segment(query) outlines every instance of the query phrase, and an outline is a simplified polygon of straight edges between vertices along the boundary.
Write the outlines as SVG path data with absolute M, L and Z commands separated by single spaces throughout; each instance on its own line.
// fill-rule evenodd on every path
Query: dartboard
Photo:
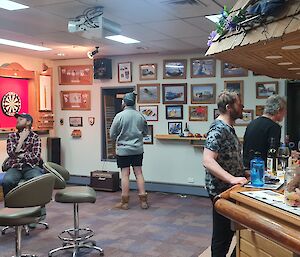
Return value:
M 13 116 L 20 111 L 21 107 L 21 100 L 17 93 L 11 92 L 7 92 L 2 98 L 1 105 L 3 113 L 8 116 Z

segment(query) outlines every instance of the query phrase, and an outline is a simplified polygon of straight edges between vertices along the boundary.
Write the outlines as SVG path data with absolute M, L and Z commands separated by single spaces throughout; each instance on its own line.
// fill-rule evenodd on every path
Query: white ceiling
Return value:
M 109 56 L 148 53 L 158 53 L 162 54 L 192 52 L 205 52 L 207 48 L 206 44 L 208 35 L 215 27 L 213 23 L 204 18 L 205 15 L 216 14 L 221 12 L 224 2 L 230 9 L 236 1 L 231 0 L 116 0 L 14 0 L 31 7 L 28 9 L 13 11 L 0 9 L 0 33 L 2 38 L 40 45 L 54 49 L 48 52 L 40 52 L 9 47 L 0 45 L 0 51 L 16 53 L 51 59 L 81 58 L 86 56 L 86 52 L 99 45 L 101 50 L 101 55 Z M 122 28 L 122 35 L 142 41 L 138 44 L 126 45 L 105 39 L 91 40 L 85 38 L 79 33 L 69 33 L 67 29 L 68 20 L 82 14 L 86 8 L 103 6 L 103 17 L 120 24 Z M 57 53 L 65 53 L 64 57 L 57 56 Z M 198 2 L 197 6 L 190 2 Z

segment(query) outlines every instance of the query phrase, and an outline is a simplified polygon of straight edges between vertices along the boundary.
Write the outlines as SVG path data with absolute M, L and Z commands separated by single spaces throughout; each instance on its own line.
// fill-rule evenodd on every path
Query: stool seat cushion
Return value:
M 67 203 L 95 203 L 96 199 L 96 193 L 94 189 L 90 187 L 86 186 L 77 186 L 73 187 L 67 187 L 64 189 L 58 191 L 55 196 L 55 200 L 56 202 Z
M 36 221 L 39 217 L 41 213 L 41 207 L 37 206 L 39 207 L 19 208 L 4 208 L 0 209 L 0 226 L 17 226 L 24 225 L 36 222 Z

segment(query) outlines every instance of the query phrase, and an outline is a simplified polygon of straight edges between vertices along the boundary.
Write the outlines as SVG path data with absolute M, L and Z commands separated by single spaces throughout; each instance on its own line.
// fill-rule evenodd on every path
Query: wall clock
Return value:
M 1 105 L 3 113 L 8 116 L 13 116 L 20 111 L 21 107 L 21 99 L 18 94 L 17 94 L 13 92 L 7 92 L 2 98 Z

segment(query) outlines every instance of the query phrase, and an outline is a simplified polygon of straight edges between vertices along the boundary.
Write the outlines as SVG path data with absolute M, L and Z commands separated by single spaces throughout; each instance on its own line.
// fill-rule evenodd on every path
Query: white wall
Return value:
M 135 85 L 139 83 L 188 83 L 188 104 L 184 106 L 184 116 L 183 125 L 187 120 L 190 130 L 194 133 L 206 133 L 213 119 L 213 109 L 216 108 L 216 104 L 208 104 L 208 122 L 188 122 L 188 106 L 190 102 L 190 84 L 217 83 L 217 95 L 224 89 L 224 80 L 244 80 L 244 101 L 245 109 L 251 109 L 255 110 L 255 105 L 264 105 L 265 99 L 256 99 L 256 92 L 255 83 L 258 81 L 275 81 L 265 76 L 255 76 L 249 71 L 248 77 L 238 78 L 221 78 L 220 73 L 220 61 L 217 62 L 216 74 L 216 78 L 191 79 L 189 63 L 190 58 L 202 56 L 196 54 L 171 56 L 152 55 L 117 57 L 112 57 L 113 73 L 113 80 L 95 80 L 93 86 L 66 86 L 58 85 L 57 72 L 57 67 L 61 65 L 89 64 L 93 63 L 87 59 L 58 61 L 54 62 L 54 80 L 56 88 L 55 96 L 56 102 L 56 113 L 55 117 L 56 131 L 56 135 L 62 138 L 62 155 L 63 165 L 75 175 L 79 175 L 88 176 L 90 171 L 98 169 L 102 169 L 114 171 L 118 170 L 115 162 L 105 163 L 101 162 L 100 143 L 101 134 L 100 129 L 100 117 L 101 113 L 100 108 L 100 95 L 101 87 L 119 87 Z M 192 147 L 188 142 L 172 141 L 162 141 L 154 139 L 154 145 L 145 145 L 144 170 L 145 181 L 181 184 L 188 184 L 188 178 L 193 178 L 194 182 L 192 185 L 204 186 L 204 170 L 202 164 L 202 149 Z M 91 90 L 92 100 L 92 107 L 91 111 L 62 111 L 59 100 L 59 92 L 62 90 L 75 90 L 80 89 Z M 183 59 L 188 59 L 187 76 L 187 80 L 169 80 L 163 79 L 162 68 L 164 59 Z M 124 84 L 126 83 L 119 84 L 117 78 L 117 63 L 131 61 L 133 65 L 133 83 Z M 158 63 L 158 79 L 155 81 L 139 81 L 139 72 L 138 70 L 139 64 Z M 163 104 L 159 104 L 159 122 L 148 122 L 154 125 L 154 134 L 167 134 L 167 125 L 169 120 L 165 120 L 165 108 Z M 71 135 L 72 129 L 69 125 L 69 116 L 83 116 L 82 138 L 78 139 L 72 139 Z M 279 84 L 279 94 L 284 95 L 285 81 L 280 79 Z M 235 127 L 239 137 L 243 136 L 246 127 Z M 88 117 L 93 116 L 96 118 L 94 127 L 88 124 Z M 64 118 L 64 126 L 59 125 L 59 119 Z
M 18 63 L 23 66 L 26 70 L 35 71 L 42 71 L 42 64 L 44 63 L 48 65 L 50 67 L 53 65 L 51 61 L 46 60 L 39 58 L 33 58 L 26 56 L 10 54 L 2 52 L 0 52 L 0 66 L 6 63 L 11 63 L 15 62 Z M 3 160 L 7 157 L 6 148 L 6 137 L 1 136 L 0 141 L 0 164 L 2 164 Z M 41 136 L 42 144 L 42 157 L 45 161 L 47 157 L 46 140 L 47 136 Z

